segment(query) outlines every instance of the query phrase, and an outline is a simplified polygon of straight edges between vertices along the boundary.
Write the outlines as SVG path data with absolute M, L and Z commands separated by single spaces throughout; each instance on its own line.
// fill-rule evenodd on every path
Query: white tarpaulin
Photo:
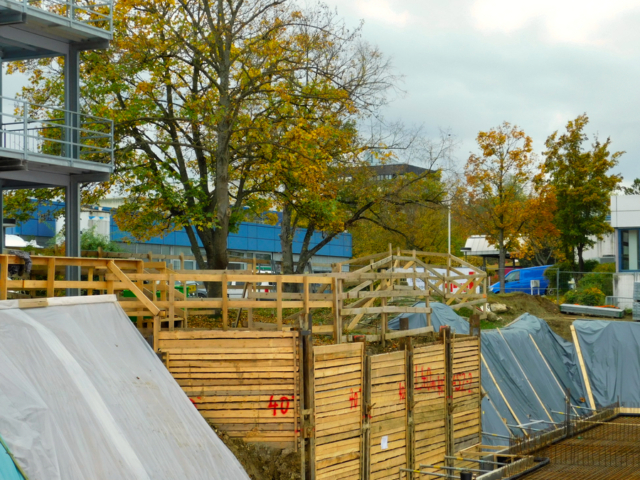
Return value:
M 0 301 L 0 432 L 10 450 L 31 480 L 173 480 L 177 479 L 204 480 L 249 479 L 239 462 L 210 428 L 117 303 L 114 295 L 49 299 L 50 306 L 43 308 L 18 309 L 18 301 Z

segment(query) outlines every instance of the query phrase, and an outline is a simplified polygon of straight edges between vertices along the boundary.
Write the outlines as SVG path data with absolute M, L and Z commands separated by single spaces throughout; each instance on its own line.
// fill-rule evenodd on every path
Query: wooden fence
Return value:
M 231 437 L 240 438 L 248 442 L 258 442 L 281 448 L 297 448 L 300 431 L 300 417 L 299 394 L 300 389 L 299 344 L 297 332 L 275 332 L 175 330 L 159 332 L 159 350 L 168 369 L 206 420 Z
M 409 465 L 407 446 L 409 442 L 407 437 L 409 431 L 407 419 L 407 365 L 406 351 L 399 351 L 369 357 L 368 368 L 367 397 L 370 401 L 369 430 L 366 477 L 375 480 L 389 478 L 407 478 L 404 472 L 398 477 L 398 469 Z
M 71 290 L 80 295 L 117 294 L 121 306 L 147 337 L 153 333 L 155 340 L 160 330 L 188 327 L 189 316 L 221 314 L 220 328 L 225 331 L 241 329 L 281 331 L 299 327 L 303 319 L 314 310 L 324 309 L 325 324 L 313 326 L 313 334 L 331 335 L 337 344 L 350 340 L 347 334 L 362 326 L 370 341 L 402 337 L 404 332 L 388 332 L 389 315 L 424 313 L 427 319 L 425 330 L 430 329 L 431 301 L 436 298 L 456 308 L 467 307 L 478 308 L 486 303 L 486 275 L 471 265 L 450 255 L 417 252 L 396 251 L 347 262 L 352 271 L 344 273 L 344 265 L 336 265 L 332 274 L 276 275 L 237 271 L 172 270 L 166 263 L 127 259 L 50 257 L 32 256 L 33 269 L 29 277 L 9 276 L 9 265 L 23 265 L 23 260 L 13 255 L 0 255 L 0 299 L 49 297 L 62 295 Z M 218 285 L 219 297 L 207 298 L 206 285 Z M 204 296 L 194 295 L 191 289 L 197 284 Z M 75 268 L 75 274 L 70 277 L 66 272 Z M 424 306 L 413 306 L 419 300 L 424 301 Z M 431 263 L 441 258 L 445 265 Z
M 311 455 L 316 459 L 311 465 L 315 470 L 315 479 L 361 479 L 361 460 L 363 448 L 362 429 L 363 418 L 362 409 L 362 399 L 364 343 L 354 343 L 339 345 L 313 347 L 314 399 L 315 452 Z
M 480 416 L 479 337 L 465 336 L 452 338 L 446 328 L 436 342 L 414 348 L 412 337 L 405 340 L 405 350 L 368 356 L 363 342 L 311 347 L 310 336 L 291 332 L 184 331 L 180 330 L 159 332 L 159 349 L 169 370 L 208 421 L 231 436 L 254 442 L 296 449 L 303 457 L 305 479 L 388 479 L 407 478 L 400 468 L 417 468 L 421 465 L 444 465 L 447 461 L 445 457 L 481 441 Z

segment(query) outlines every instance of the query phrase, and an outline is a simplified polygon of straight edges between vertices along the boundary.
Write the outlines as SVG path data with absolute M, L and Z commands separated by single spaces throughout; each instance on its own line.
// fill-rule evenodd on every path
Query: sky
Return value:
M 423 126 L 427 134 L 437 136 L 439 129 L 449 129 L 459 142 L 456 155 L 460 169 L 471 152 L 476 152 L 475 141 L 478 132 L 495 127 L 506 121 L 519 126 L 532 138 L 538 154 L 544 151 L 544 140 L 556 130 L 563 130 L 569 120 L 587 112 L 590 121 L 587 132 L 602 139 L 611 138 L 613 151 L 626 151 L 613 172 L 622 174 L 627 184 L 640 175 L 640 2 L 636 0 L 538 0 L 534 1 L 486 0 L 326 0 L 352 26 L 364 20 L 362 35 L 365 40 L 376 45 L 391 58 L 396 71 L 403 76 L 399 86 L 404 93 L 397 96 L 386 109 L 384 117 Z

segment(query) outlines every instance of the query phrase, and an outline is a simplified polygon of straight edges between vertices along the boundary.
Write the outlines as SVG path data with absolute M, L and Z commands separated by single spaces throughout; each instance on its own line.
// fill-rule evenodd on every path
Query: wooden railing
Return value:
M 68 294 L 71 288 L 78 295 L 116 294 L 122 307 L 144 334 L 158 333 L 162 329 L 185 328 L 194 315 L 215 315 L 221 330 L 238 329 L 283 331 L 301 327 L 300 319 L 323 308 L 324 325 L 314 324 L 314 334 L 332 335 L 336 344 L 346 340 L 345 333 L 352 333 L 360 326 L 370 340 L 404 336 L 403 332 L 387 333 L 388 314 L 423 313 L 427 316 L 426 328 L 430 328 L 431 301 L 437 298 L 455 308 L 468 307 L 477 309 L 486 302 L 486 275 L 476 267 L 452 256 L 423 252 L 391 251 L 337 265 L 331 274 L 277 275 L 247 271 L 172 270 L 163 262 L 145 262 L 141 259 L 52 257 L 34 256 L 31 275 L 27 278 L 16 276 L 9 277 L 9 265 L 21 265 L 24 261 L 14 255 L 0 255 L 0 299 L 50 297 Z M 79 280 L 66 280 L 67 266 L 79 269 Z M 216 298 L 208 297 L 207 286 L 214 284 L 220 294 Z M 413 306 L 418 301 L 425 301 L 425 306 Z M 199 289 L 198 296 L 193 291 L 194 285 Z M 434 260 L 442 259 L 442 264 L 434 264 Z M 348 263 L 350 271 L 343 271 Z

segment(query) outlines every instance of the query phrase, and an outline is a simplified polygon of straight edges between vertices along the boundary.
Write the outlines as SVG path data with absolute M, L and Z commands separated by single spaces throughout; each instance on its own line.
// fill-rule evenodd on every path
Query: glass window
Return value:
M 507 283 L 511 282 L 515 282 L 519 281 L 520 277 L 520 272 L 518 271 L 511 271 L 505 278 L 505 282 Z
M 639 251 L 638 230 L 621 230 L 621 270 L 639 270 Z

